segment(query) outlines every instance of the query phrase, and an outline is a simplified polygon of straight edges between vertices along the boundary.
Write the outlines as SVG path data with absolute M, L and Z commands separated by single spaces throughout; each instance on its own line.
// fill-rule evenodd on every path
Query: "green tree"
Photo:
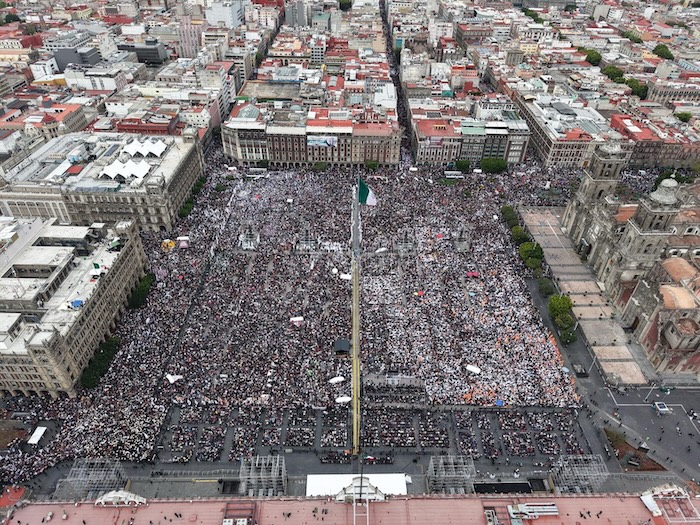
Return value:
M 591 65 L 595 66 L 599 65 L 602 59 L 602 55 L 597 51 L 592 49 L 587 49 L 586 52 L 586 61 L 590 63 Z
M 641 99 L 645 99 L 647 95 L 648 91 L 648 87 L 635 78 L 630 78 L 625 80 L 626 85 L 628 85 L 632 89 L 632 93 L 637 96 Z
M 506 205 L 505 205 L 501 207 L 501 214 L 505 222 L 511 219 L 516 219 L 517 221 L 517 214 L 514 208 L 510 206 Z
M 181 218 L 187 217 L 191 212 L 193 208 L 194 204 L 193 200 L 191 198 L 186 201 L 178 211 L 178 216 Z
M 691 165 L 691 169 L 694 175 L 696 175 L 696 176 L 700 174 L 700 161 L 696 161 Z
M 638 44 L 643 42 L 643 40 L 630 31 L 622 31 L 621 36 L 630 40 Z
M 680 112 L 675 114 L 676 117 L 682 122 L 687 123 L 692 117 L 692 113 L 688 112 Z
M 532 242 L 525 242 L 519 245 L 519 254 L 522 260 L 525 261 L 530 258 L 535 258 L 542 259 L 544 255 L 542 249 L 538 243 Z
M 523 11 L 524 14 L 532 19 L 537 23 L 543 23 L 544 21 L 536 12 L 531 10 L 527 8 L 524 8 Z
M 618 81 L 618 79 L 624 78 L 624 74 L 622 70 L 615 66 L 607 66 L 602 69 L 602 73 L 612 80 L 616 82 Z
M 312 167 L 313 170 L 318 172 L 322 172 L 326 170 L 328 166 L 327 162 L 316 162 Z
M 373 171 L 377 169 L 379 165 L 379 163 L 375 160 L 366 160 L 364 163 L 365 167 L 369 170 Z
M 396 63 L 400 65 L 401 59 L 401 48 L 399 47 L 395 47 L 393 50 L 394 55 L 396 62 Z
M 568 314 L 573 306 L 572 300 L 568 296 L 564 295 L 552 295 L 548 300 L 548 309 L 550 316 L 554 319 L 563 314 Z
M 255 57 L 255 63 L 256 67 L 259 67 L 262 62 L 264 58 L 264 54 L 260 51 L 257 51 Z
M 350 0 L 340 0 L 339 5 L 341 10 L 343 11 L 347 11 L 351 9 L 352 5 L 352 1 Z
M 512 237 L 514 242 L 518 245 L 522 245 L 524 243 L 528 242 L 530 238 L 526 231 L 525 231 L 523 227 L 519 226 L 514 226 L 511 230 Z
M 576 4 L 567 4 L 565 7 L 565 12 L 572 12 L 576 11 L 577 7 Z
M 128 301 L 128 307 L 134 309 L 139 308 L 145 305 L 147 296 L 150 290 L 154 280 L 154 274 L 150 273 L 143 277 L 134 290 Z
M 462 160 L 457 160 L 455 163 L 455 169 L 460 171 L 463 173 L 465 173 L 469 171 L 470 164 L 469 160 L 465 159 L 460 159 Z
M 195 182 L 192 189 L 192 194 L 195 195 L 201 192 L 201 190 L 204 186 L 207 180 L 205 176 L 203 176 L 196 180 Z
M 537 280 L 537 282 L 539 291 L 544 297 L 548 297 L 555 293 L 556 289 L 553 283 L 550 279 L 545 278 L 541 278 Z
M 21 20 L 19 16 L 15 14 L 11 13 L 10 13 L 6 15 L 4 19 L 5 23 L 18 22 L 22 21 Z
M 656 190 L 662 181 L 668 178 L 674 178 L 679 184 L 690 183 L 694 182 L 695 178 L 695 174 L 691 175 L 687 175 L 680 174 L 672 170 L 667 170 L 658 175 L 654 182 L 653 190 Z
M 265 159 L 264 159 L 257 162 L 257 167 L 262 168 L 267 168 L 269 165 L 269 160 Z
M 560 331 L 569 329 L 573 327 L 575 322 L 572 316 L 568 313 L 564 313 L 557 316 L 554 320 L 555 324 L 559 329 Z
M 525 263 L 526 267 L 532 270 L 541 269 L 542 261 L 541 259 L 532 257 L 526 260 Z
M 506 171 L 508 166 L 507 162 L 503 159 L 490 157 L 485 158 L 481 159 L 480 164 L 481 169 L 486 173 L 500 173 Z
M 26 23 L 28 24 L 24 24 L 22 28 L 23 34 L 30 35 L 34 35 L 37 31 L 37 25 L 32 23 Z
M 82 373 L 80 379 L 81 386 L 88 389 L 96 387 L 99 383 L 100 378 L 106 373 L 112 360 L 118 351 L 121 340 L 117 337 L 112 337 L 100 344 L 85 370 Z
M 574 342 L 577 340 L 577 336 L 574 330 L 565 330 L 560 333 L 560 339 L 562 343 L 566 345 Z
M 653 50 L 653 53 L 662 58 L 670 60 L 674 60 L 674 56 L 667 46 L 664 44 L 657 44 Z

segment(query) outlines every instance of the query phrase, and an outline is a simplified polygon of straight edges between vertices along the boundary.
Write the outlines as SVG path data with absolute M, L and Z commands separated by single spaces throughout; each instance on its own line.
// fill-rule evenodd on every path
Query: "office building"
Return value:
M 202 175 L 203 165 L 201 149 L 196 130 L 186 129 L 181 136 L 153 137 L 114 133 L 78 133 L 68 134 L 51 140 L 5 174 L 6 185 L 0 191 L 0 209 L 4 215 L 26 218 L 38 217 L 47 218 L 56 217 L 61 224 L 89 225 L 95 222 L 115 222 L 128 219 L 136 221 L 142 229 L 170 231 L 179 209 L 189 196 L 195 181 Z
M 0 394 L 5 395 L 49 395 L 53 397 L 76 395 L 76 384 L 100 343 L 114 330 L 117 321 L 124 312 L 128 297 L 144 274 L 147 261 L 135 222 L 121 221 L 110 227 L 104 224 L 96 224 L 86 227 L 56 225 L 54 219 L 18 219 L 3 216 L 0 220 L 0 241 L 3 247 L 0 283 Z

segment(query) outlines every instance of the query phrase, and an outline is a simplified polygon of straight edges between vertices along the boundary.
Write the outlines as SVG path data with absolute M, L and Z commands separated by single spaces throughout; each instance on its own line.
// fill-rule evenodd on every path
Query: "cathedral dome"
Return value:
M 667 205 L 674 205 L 677 201 L 676 193 L 678 186 L 678 182 L 672 178 L 668 178 L 661 181 L 661 182 L 656 190 L 649 195 L 649 198 L 656 203 Z

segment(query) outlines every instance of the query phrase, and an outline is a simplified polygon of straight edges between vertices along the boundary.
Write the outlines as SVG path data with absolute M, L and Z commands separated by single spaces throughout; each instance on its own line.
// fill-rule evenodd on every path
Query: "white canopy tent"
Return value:
M 357 474 L 316 474 L 312 475 L 307 475 L 306 492 L 306 497 L 330 496 L 334 497 L 353 484 L 354 479 L 358 478 Z M 406 475 L 402 473 L 382 473 L 380 474 L 364 474 L 363 478 L 382 493 L 386 495 L 407 495 L 407 489 Z
M 148 502 L 145 498 L 123 490 L 117 490 L 106 493 L 95 501 L 95 506 L 137 506 L 144 505 Z
M 34 431 L 27 442 L 27 443 L 31 445 L 35 445 L 39 443 L 42 438 L 47 430 L 47 427 L 39 426 Z

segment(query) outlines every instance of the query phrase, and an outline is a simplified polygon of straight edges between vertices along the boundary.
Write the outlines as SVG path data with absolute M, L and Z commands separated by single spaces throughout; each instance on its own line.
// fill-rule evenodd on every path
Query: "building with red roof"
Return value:
M 134 502 L 120 505 L 84 503 L 80 505 L 58 501 L 30 503 L 14 510 L 11 523 L 38 523 L 49 514 L 68 523 L 116 523 L 130 519 L 136 523 L 159 523 L 174 519 L 173 523 L 197 523 L 203 525 L 218 525 L 229 523 L 242 523 L 300 525 L 323 522 L 338 525 L 351 525 L 362 515 L 362 522 L 401 525 L 431 522 L 482 525 L 501 523 L 522 523 L 542 525 L 595 525 L 628 524 L 668 525 L 682 522 L 688 525 L 697 525 L 700 521 L 700 512 L 696 502 L 680 489 L 675 496 L 653 493 L 642 497 L 633 495 L 537 496 L 510 495 L 420 496 L 393 498 L 365 503 L 361 514 L 353 512 L 353 505 L 330 498 L 252 498 L 189 500 L 148 500 L 126 493 L 115 495 Z
M 6 113 L 0 117 L 0 129 L 7 130 L 25 130 L 32 127 L 45 136 L 47 140 L 68 133 L 76 132 L 85 128 L 88 123 L 82 106 L 78 104 L 58 104 L 50 102 L 24 114 L 15 110 Z

